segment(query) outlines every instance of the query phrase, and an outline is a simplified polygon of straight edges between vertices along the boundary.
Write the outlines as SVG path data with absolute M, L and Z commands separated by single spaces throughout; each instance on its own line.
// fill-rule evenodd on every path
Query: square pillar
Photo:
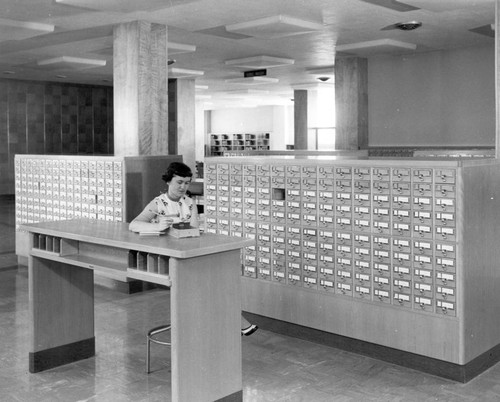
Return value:
M 113 47 L 114 129 L 115 136 L 114 147 L 116 156 L 162 155 L 169 154 L 168 143 L 168 73 L 167 60 L 168 56 L 167 33 L 167 26 L 159 24 L 153 24 L 143 21 L 134 21 L 117 25 L 114 29 Z
M 353 57 L 351 58 L 338 58 L 335 62 L 336 133 L 336 148 L 346 150 L 366 149 L 368 146 L 368 100 L 367 87 L 368 83 L 367 78 L 367 58 L 362 58 Z

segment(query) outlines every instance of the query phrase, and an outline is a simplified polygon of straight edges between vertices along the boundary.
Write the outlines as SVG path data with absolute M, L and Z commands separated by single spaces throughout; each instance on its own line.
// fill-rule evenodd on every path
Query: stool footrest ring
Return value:
M 171 342 L 162 341 L 153 337 L 167 331 L 171 330 L 171 325 L 169 324 L 164 325 L 158 326 L 148 331 L 147 336 L 147 345 L 146 364 L 147 368 L 145 372 L 150 373 L 150 342 L 167 346 L 171 346 Z

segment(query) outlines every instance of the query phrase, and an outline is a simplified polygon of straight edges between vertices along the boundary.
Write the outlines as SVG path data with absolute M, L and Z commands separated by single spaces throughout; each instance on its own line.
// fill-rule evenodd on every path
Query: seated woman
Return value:
M 188 196 L 187 192 L 193 176 L 191 169 L 185 164 L 181 162 L 172 162 L 168 167 L 166 172 L 161 178 L 167 183 L 167 192 L 159 195 L 149 202 L 144 209 L 129 225 L 129 230 L 134 232 L 153 231 L 160 231 L 165 230 L 175 223 L 184 222 L 189 222 L 192 227 L 199 227 L 197 206 L 193 199 Z M 255 325 L 251 324 L 243 317 L 241 317 L 242 321 L 241 334 L 248 336 L 255 332 L 259 328 Z

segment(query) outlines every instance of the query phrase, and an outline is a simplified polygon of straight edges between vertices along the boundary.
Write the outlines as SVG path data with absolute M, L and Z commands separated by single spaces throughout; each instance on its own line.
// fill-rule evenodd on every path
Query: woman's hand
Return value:
M 167 229 L 172 225 L 173 221 L 173 219 L 169 217 L 162 216 L 158 216 L 158 227 L 160 231 L 166 230 Z

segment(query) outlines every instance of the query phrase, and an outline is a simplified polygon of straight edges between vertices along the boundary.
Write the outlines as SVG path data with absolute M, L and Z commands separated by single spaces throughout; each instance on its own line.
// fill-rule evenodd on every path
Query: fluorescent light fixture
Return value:
M 294 64 L 294 60 L 292 59 L 273 57 L 274 56 L 258 55 L 260 56 L 255 56 L 243 58 L 228 60 L 225 61 L 225 64 L 229 66 L 243 67 L 246 68 L 268 68 L 282 66 L 290 65 Z

